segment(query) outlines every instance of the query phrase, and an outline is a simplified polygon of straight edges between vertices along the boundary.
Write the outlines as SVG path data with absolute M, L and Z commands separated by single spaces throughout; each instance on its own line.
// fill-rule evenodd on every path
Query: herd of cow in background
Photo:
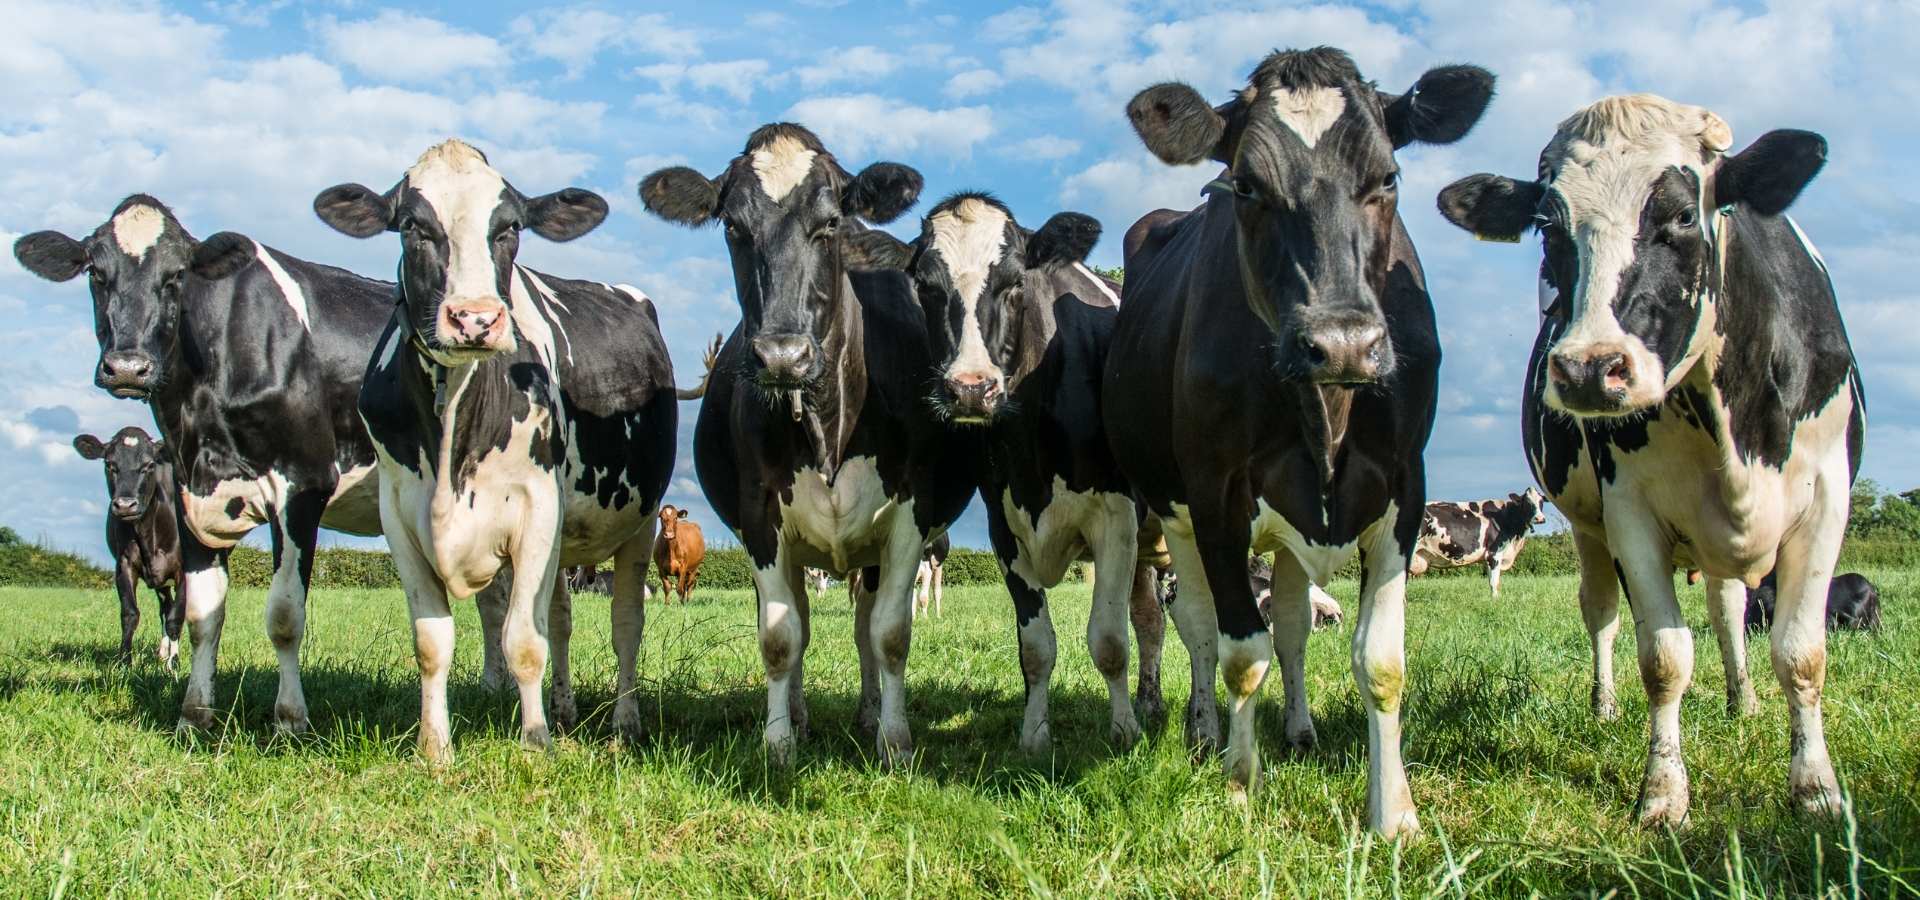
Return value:
M 1046 595 L 1081 560 L 1095 572 L 1086 646 L 1110 693 L 1110 738 L 1124 748 L 1163 716 L 1159 655 L 1169 611 L 1193 665 L 1184 729 L 1195 752 L 1220 758 L 1232 791 L 1259 785 L 1254 699 L 1277 657 L 1289 745 L 1314 744 L 1303 666 L 1307 632 L 1345 618 L 1321 586 L 1356 555 L 1361 565 L 1351 660 L 1368 719 L 1368 824 L 1386 836 L 1419 828 L 1402 760 L 1404 597 L 1410 571 L 1483 564 L 1494 594 L 1549 500 L 1566 515 L 1580 559 L 1579 604 L 1593 641 L 1593 714 L 1611 719 L 1619 592 L 1630 597 L 1651 726 L 1639 819 L 1677 824 L 1690 803 L 1678 718 L 1694 657 L 1671 577 L 1677 566 L 1702 571 L 1735 715 L 1755 711 L 1740 622 L 1773 624 L 1771 661 L 1791 714 L 1790 796 L 1813 812 L 1842 808 L 1821 725 L 1826 626 L 1878 624 L 1878 594 L 1854 575 L 1830 587 L 1864 435 L 1864 394 L 1822 258 L 1784 211 L 1824 164 L 1826 142 L 1808 131 L 1770 131 L 1736 154 L 1730 126 L 1711 111 L 1643 94 L 1601 99 L 1557 125 L 1531 178 L 1473 175 L 1439 194 L 1444 217 L 1482 239 L 1513 242 L 1531 228 L 1542 238 L 1540 327 L 1523 392 L 1522 443 L 1539 489 L 1477 503 L 1427 503 L 1424 452 L 1436 415 L 1440 339 L 1419 261 L 1397 211 L 1400 147 L 1460 140 L 1493 99 L 1494 75 L 1470 65 L 1436 67 L 1399 95 L 1377 89 L 1340 50 L 1275 51 L 1219 106 L 1182 83 L 1152 85 L 1127 104 L 1130 122 L 1149 151 L 1170 165 L 1219 164 L 1196 209 L 1150 211 L 1124 233 L 1124 287 L 1085 266 L 1101 224 L 1066 211 L 1030 230 L 990 193 L 958 192 L 930 208 L 911 242 L 878 230 L 918 202 L 922 175 L 896 162 L 849 170 L 802 125 L 762 126 L 715 176 L 670 166 L 639 182 L 646 211 L 689 228 L 717 225 L 733 262 L 742 320 L 708 351 L 700 387 L 678 389 L 652 301 L 638 288 L 541 273 L 514 262 L 524 233 L 567 242 L 601 224 L 607 202 L 578 187 L 529 197 L 458 139 L 431 147 L 385 191 L 347 183 L 318 192 L 315 213 L 343 234 L 398 243 L 397 284 L 298 259 L 227 230 L 196 240 L 161 201 L 135 193 L 85 239 L 39 231 L 14 245 L 24 267 L 54 281 L 88 275 L 100 344 L 99 387 L 150 404 L 161 439 L 135 428 L 74 443 L 106 466 L 126 656 L 131 654 L 139 580 L 159 592 L 169 665 L 184 623 L 193 643 L 180 726 L 210 728 L 230 547 L 265 523 L 275 560 L 265 622 L 281 666 L 275 728 L 309 728 L 298 660 L 318 528 L 386 536 L 409 603 L 422 682 L 419 752 L 438 763 L 452 756 L 446 692 L 454 639 L 451 601 L 477 598 L 485 635 L 483 681 L 519 689 L 522 743 L 537 748 L 578 721 L 568 674 L 573 590 L 608 592 L 617 665 L 614 731 L 637 736 L 636 674 L 650 559 L 664 599 L 693 592 L 705 547 L 699 527 L 662 500 L 674 462 L 679 399 L 700 399 L 693 460 L 707 500 L 751 561 L 766 685 L 765 751 L 785 764 L 811 725 L 803 678 L 812 599 L 841 577 L 852 593 L 861 682 L 857 719 L 887 766 L 912 760 L 904 675 L 915 617 L 939 610 L 946 530 L 977 494 L 1014 608 L 1026 702 L 1019 746 L 1046 752 L 1056 640 Z M 1223 735 L 1215 689 L 1224 681 L 1230 721 Z M 1136 695 L 1128 697 L 1130 642 L 1138 647 Z

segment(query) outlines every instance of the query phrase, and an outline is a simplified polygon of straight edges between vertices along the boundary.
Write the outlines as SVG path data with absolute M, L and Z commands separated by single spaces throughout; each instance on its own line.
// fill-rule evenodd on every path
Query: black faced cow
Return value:
M 366 536 L 380 531 L 373 450 L 354 405 L 367 359 L 393 308 L 393 285 L 291 257 L 230 231 L 196 241 L 165 205 L 144 194 L 123 200 L 109 220 L 81 241 L 47 230 L 18 240 L 14 253 L 27 270 L 57 282 L 88 273 L 100 350 L 95 383 L 119 397 L 146 399 L 174 462 L 182 503 L 183 601 L 194 657 L 181 707 L 181 726 L 207 729 L 212 723 L 214 672 L 225 611 L 227 551 L 255 527 L 269 525 L 275 569 L 267 597 L 266 626 L 278 656 L 280 679 L 273 721 L 280 732 L 306 731 L 309 717 L 298 670 L 308 586 L 320 526 Z M 505 671 L 490 651 L 489 671 Z
M 1530 528 L 1546 522 L 1542 510 L 1544 498 L 1537 488 L 1529 487 L 1524 492 L 1511 494 L 1504 500 L 1451 502 L 1447 501 L 1427 503 L 1415 557 L 1410 564 L 1410 574 L 1419 575 L 1431 568 L 1452 568 L 1480 563 L 1485 565 L 1492 595 L 1498 597 L 1501 573 L 1511 568 L 1523 548 Z
M 812 565 L 840 574 L 877 566 L 876 592 L 856 591 L 855 630 L 862 671 L 861 723 L 875 727 L 880 759 L 894 765 L 911 759 L 911 737 L 905 713 L 904 669 L 910 644 L 912 583 L 925 545 L 961 514 L 972 491 L 966 442 L 953 439 L 922 399 L 933 371 L 923 319 L 904 272 L 860 269 L 869 232 L 857 221 L 890 222 L 915 202 L 923 181 L 917 171 L 882 162 L 851 175 L 803 126 L 767 124 L 751 135 L 742 153 L 714 180 L 682 166 L 656 171 L 640 183 L 640 198 L 652 213 L 685 225 L 723 224 L 743 319 L 722 348 L 695 430 L 696 470 L 718 517 L 739 536 L 755 568 L 759 641 L 768 679 L 768 710 L 764 738 L 770 757 L 784 764 L 807 725 L 801 664 L 811 635 L 801 568 Z
M 399 301 L 368 365 L 358 403 L 380 457 L 382 523 L 411 607 L 422 680 L 421 754 L 442 761 L 451 753 L 444 688 L 454 649 L 449 598 L 472 597 L 510 565 L 512 572 L 501 644 L 520 694 L 522 744 L 542 748 L 550 741 L 539 689 L 552 640 L 554 716 L 564 726 L 574 717 L 569 675 L 570 602 L 560 568 L 616 558 L 612 627 L 618 667 L 613 727 L 624 734 L 639 731 L 634 671 L 643 623 L 642 585 L 653 542 L 653 517 L 672 470 L 677 414 L 671 368 L 652 303 L 636 289 L 555 277 L 515 264 L 523 230 L 555 241 L 573 240 L 599 225 L 608 210 L 604 199 L 574 187 L 537 197 L 521 194 L 473 147 L 453 139 L 429 149 L 384 195 L 354 183 L 326 189 L 313 204 L 326 223 L 355 238 L 399 233 Z
M 1704 571 L 1710 617 L 1721 644 L 1732 712 L 1756 708 L 1745 674 L 1742 589 L 1778 566 L 1781 616 L 1772 640 L 1772 663 L 1791 708 L 1790 791 L 1808 809 L 1837 810 L 1841 801 L 1823 735 L 1820 704 L 1825 674 L 1823 601 L 1840 546 L 1864 435 L 1864 402 L 1858 375 L 1824 262 L 1784 211 L 1825 162 L 1825 139 L 1803 131 L 1772 131 L 1737 155 L 1728 123 L 1708 110 L 1644 94 L 1603 99 L 1564 120 L 1543 152 L 1533 181 L 1479 174 L 1452 184 L 1439 196 L 1442 214 L 1475 234 L 1510 240 L 1535 227 L 1543 236 L 1542 290 L 1554 294 L 1532 352 L 1523 402 L 1523 446 L 1540 486 L 1572 524 L 1582 571 L 1580 598 L 1595 650 L 1594 710 L 1604 718 L 1615 714 L 1611 664 L 1620 590 L 1626 591 L 1634 614 L 1640 669 L 1651 709 L 1651 742 L 1637 814 L 1644 823 L 1678 823 L 1686 817 L 1690 792 L 1680 747 L 1679 705 L 1692 676 L 1692 639 L 1672 586 L 1676 564 Z
M 1182 594 L 1172 613 L 1192 660 L 1194 691 L 1186 713 L 1189 741 L 1210 750 L 1220 739 L 1214 692 L 1217 668 L 1224 673 L 1232 719 L 1223 761 L 1230 786 L 1250 789 L 1259 781 L 1254 699 L 1277 652 L 1287 693 L 1287 739 L 1298 746 L 1315 740 L 1302 682 L 1304 647 L 1311 620 L 1309 584 L 1322 583 L 1358 551 L 1364 564 L 1351 666 L 1367 708 L 1370 750 L 1369 823 L 1387 836 L 1418 827 L 1400 755 L 1404 587 L 1425 500 L 1423 453 L 1434 418 L 1439 349 L 1432 307 L 1415 252 L 1397 213 L 1398 146 L 1456 141 L 1475 123 L 1491 96 L 1493 76 L 1480 68 L 1455 66 L 1433 69 L 1400 97 L 1376 91 L 1343 51 L 1321 48 L 1271 54 L 1230 102 L 1214 109 L 1186 84 L 1158 84 L 1133 98 L 1128 113 L 1147 148 L 1169 164 L 1225 163 L 1202 206 L 1190 213 L 1152 212 L 1128 233 L 1124 297 L 1101 392 L 1105 425 L 1122 469 L 1165 528 Z M 1248 556 L 1276 550 L 1273 631 L 1270 637 L 1245 575 Z
M 1879 591 L 1866 577 L 1857 573 L 1848 573 L 1835 578 L 1830 582 L 1826 599 L 1825 627 L 1830 631 L 1837 629 L 1877 632 L 1881 625 L 1881 606 Z M 1772 627 L 1777 600 L 1777 579 L 1775 573 L 1769 573 L 1759 586 L 1749 590 L 1745 616 L 1747 632 L 1762 631 Z
M 1057 213 L 1036 232 L 1021 227 L 1005 204 L 984 193 L 959 193 L 938 204 L 923 220 L 922 233 L 899 260 L 913 277 L 929 323 L 938 376 L 930 398 L 941 417 L 958 428 L 980 430 L 986 441 L 980 489 L 987 508 L 990 538 L 1014 604 L 1027 703 L 1020 744 L 1029 753 L 1049 750 L 1048 688 L 1058 651 L 1045 591 L 1061 582 L 1076 559 L 1094 563 L 1094 598 L 1085 638 L 1091 655 L 1109 690 L 1111 739 L 1127 747 L 1141 732 L 1126 690 L 1129 606 L 1142 603 L 1156 620 L 1161 615 L 1147 579 L 1135 579 L 1139 516 L 1128 485 L 1113 458 L 1100 420 L 1099 387 L 1116 315 L 1119 286 L 1091 272 L 1083 262 L 1101 233 L 1099 222 L 1078 213 Z
M 184 599 L 175 601 L 181 574 L 179 503 L 171 458 L 163 444 L 138 427 L 128 425 L 104 443 L 92 434 L 77 435 L 73 443 L 80 456 L 90 460 L 103 460 L 110 501 L 106 530 L 107 545 L 115 560 L 115 584 L 121 606 L 122 640 L 120 654 L 123 662 L 131 662 L 133 637 L 139 623 L 138 588 L 142 582 L 157 594 L 163 630 L 156 657 L 170 669 L 174 666 L 184 615 Z

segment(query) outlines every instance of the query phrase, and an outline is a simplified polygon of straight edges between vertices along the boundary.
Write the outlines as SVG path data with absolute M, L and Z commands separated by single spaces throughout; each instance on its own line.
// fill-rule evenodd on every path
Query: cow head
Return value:
M 1322 383 L 1369 383 L 1391 373 L 1395 360 L 1380 300 L 1385 290 L 1397 213 L 1398 168 L 1393 151 L 1415 141 L 1442 145 L 1460 139 L 1477 121 L 1492 95 L 1493 75 L 1475 66 L 1447 66 L 1428 71 L 1407 93 L 1397 96 L 1378 92 L 1343 51 L 1325 47 L 1275 53 L 1262 62 L 1233 100 L 1214 108 L 1185 83 L 1160 84 L 1142 91 L 1127 105 L 1131 122 L 1147 148 L 1167 164 L 1190 165 L 1210 158 L 1228 166 L 1224 184 L 1231 189 L 1241 280 L 1250 309 L 1274 332 L 1278 364 L 1286 375 Z
M 609 212 L 605 200 L 590 191 L 572 187 L 530 198 L 511 186 L 479 150 L 454 138 L 428 149 L 393 188 L 381 195 L 359 184 L 341 184 L 322 191 L 313 202 L 316 214 L 331 227 L 353 237 L 368 238 L 389 230 L 401 237 L 400 290 L 410 330 L 433 361 L 444 366 L 460 365 L 515 349 L 517 344 L 510 310 L 512 278 L 521 232 L 526 229 L 555 242 L 571 241 L 595 229 Z
M 163 484 L 168 480 L 166 448 L 162 442 L 154 440 L 141 428 L 130 426 L 123 429 L 106 442 L 90 434 L 77 435 L 73 442 L 76 451 L 87 460 L 104 460 L 112 516 L 123 521 L 136 521 L 146 514 Z
M 660 535 L 663 540 L 670 543 L 678 539 L 678 523 L 689 518 L 688 510 L 669 505 L 663 505 L 657 514 L 660 522 Z
M 1737 155 L 1724 154 L 1732 145 L 1731 128 L 1711 111 L 1644 94 L 1603 99 L 1564 120 L 1541 156 L 1537 180 L 1525 181 L 1486 173 L 1452 183 L 1439 197 L 1440 210 L 1451 222 L 1477 235 L 1511 241 L 1533 227 L 1542 232 L 1542 292 L 1551 294 L 1566 327 L 1544 355 L 1547 406 L 1577 417 L 1631 416 L 1660 404 L 1705 350 L 1715 306 L 1725 213 L 1742 207 L 1765 217 L 1782 213 L 1824 164 L 1827 144 L 1817 133 L 1774 130 Z
M 854 176 L 843 169 L 814 134 L 798 125 L 777 122 L 754 131 L 743 150 L 717 178 L 711 179 L 688 167 L 670 167 L 650 174 L 639 184 L 639 195 L 647 210 L 669 221 L 696 227 L 717 221 L 723 224 L 751 354 L 751 378 L 762 390 L 783 393 L 812 384 L 824 373 L 823 342 L 840 306 L 851 292 L 845 271 L 861 264 L 868 233 L 856 220 L 885 223 L 898 217 L 917 200 L 923 181 L 916 170 L 894 163 L 875 163 Z
M 238 257 L 219 252 L 204 260 L 202 244 L 190 236 L 166 206 L 148 195 L 136 194 L 123 200 L 108 220 L 86 237 L 77 240 L 57 231 L 41 231 L 19 238 L 13 249 L 22 267 L 50 281 L 67 281 L 87 272 L 101 354 L 95 372 L 95 384 L 120 398 L 144 399 L 165 383 L 176 360 L 188 277 L 224 278 L 253 258 L 251 241 Z
M 1544 511 L 1545 497 L 1537 488 L 1529 487 L 1523 492 L 1509 494 L 1509 502 L 1526 511 L 1527 517 L 1532 525 L 1543 525 L 1547 522 Z

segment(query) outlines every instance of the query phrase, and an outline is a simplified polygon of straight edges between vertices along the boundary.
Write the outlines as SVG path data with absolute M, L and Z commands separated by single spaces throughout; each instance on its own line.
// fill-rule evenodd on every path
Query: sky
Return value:
M 300 257 L 391 278 L 398 241 L 347 239 L 318 222 L 309 205 L 319 189 L 349 180 L 385 190 L 428 145 L 454 135 L 480 146 L 513 184 L 530 195 L 578 185 L 601 193 L 613 208 L 603 227 L 570 245 L 527 239 L 520 261 L 553 274 L 637 285 L 655 300 L 681 383 L 696 379 L 705 342 L 739 320 L 721 235 L 656 221 L 638 206 L 635 182 L 661 165 L 684 164 L 715 175 L 758 124 L 788 119 L 812 127 L 850 170 L 883 159 L 913 164 L 927 179 L 921 204 L 891 230 L 909 236 L 933 201 L 958 189 L 994 190 L 1030 228 L 1064 208 L 1097 216 L 1108 230 L 1091 261 L 1118 266 L 1120 233 L 1147 210 L 1194 206 L 1210 167 L 1170 168 L 1149 157 L 1125 122 L 1124 102 L 1150 83 L 1179 79 L 1222 101 L 1271 49 L 1331 45 L 1349 50 L 1366 76 L 1397 93 L 1434 65 L 1470 61 L 1498 74 L 1498 95 L 1478 128 L 1457 145 L 1402 150 L 1401 210 L 1427 270 L 1444 348 L 1438 424 L 1426 457 L 1433 499 L 1497 497 L 1529 483 L 1518 439 L 1520 379 L 1535 328 L 1536 245 L 1479 244 L 1438 217 L 1432 199 L 1451 180 L 1483 170 L 1528 177 L 1556 122 L 1606 94 L 1647 90 L 1715 110 L 1732 125 L 1736 148 L 1780 126 L 1818 130 L 1831 141 L 1830 162 L 1793 211 L 1829 263 L 1868 389 L 1870 422 L 1864 474 L 1896 489 L 1920 485 L 1920 355 L 1914 353 L 1920 252 L 1919 121 L 1920 3 L 1875 0 L 1728 4 L 1690 0 L 1381 0 L 1371 3 L 1061 2 L 847 2 L 594 4 L 412 3 L 196 0 L 174 4 L 7 0 L 0 37 L 0 241 L 48 227 L 79 237 L 97 227 L 126 194 L 145 191 L 168 203 L 195 236 L 233 229 Z M 103 560 L 104 477 L 73 452 L 73 435 L 153 422 L 144 403 L 113 399 L 90 384 L 98 352 L 84 280 L 52 285 L 21 270 L 9 252 L 0 263 L 0 313 L 10 324 L 0 362 L 0 525 Z M 689 403 L 669 499 L 719 531 L 692 476 Z M 955 529 L 960 544 L 985 546 L 979 503 Z

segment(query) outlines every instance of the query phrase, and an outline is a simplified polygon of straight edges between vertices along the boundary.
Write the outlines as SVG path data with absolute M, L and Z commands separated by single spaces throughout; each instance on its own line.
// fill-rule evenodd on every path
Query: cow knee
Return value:
M 1090 642 L 1090 651 L 1096 668 L 1104 678 L 1111 680 L 1124 678 L 1126 674 L 1127 661 L 1127 646 L 1123 637 L 1115 634 L 1100 634 L 1093 637 Z
M 1369 653 L 1362 658 L 1360 667 L 1362 690 L 1366 700 L 1374 711 L 1384 714 L 1396 714 L 1400 709 L 1405 687 L 1405 666 L 1403 658 L 1397 654 Z
M 800 638 L 798 625 L 789 618 L 762 628 L 759 637 L 761 657 L 769 677 L 779 677 L 788 673 L 797 663 L 799 651 Z
M 1826 654 L 1825 647 L 1819 644 L 1798 644 L 1780 639 L 1777 634 L 1771 649 L 1771 659 L 1776 677 L 1783 691 L 1796 706 L 1812 706 L 1820 701 L 1824 685 Z
M 1267 641 L 1255 639 L 1229 642 L 1220 664 L 1225 683 L 1231 695 L 1236 698 L 1250 697 L 1260 688 L 1270 664 L 1271 651 Z
M 1676 702 L 1687 687 L 1691 677 L 1692 663 L 1692 635 L 1685 627 L 1660 629 L 1648 640 L 1642 641 L 1639 655 L 1643 681 L 1650 705 L 1663 706 Z
M 288 598 L 275 598 L 269 602 L 267 609 L 267 630 L 270 638 L 276 647 L 283 648 L 298 642 L 302 636 L 304 621 L 304 612 L 297 603 Z

